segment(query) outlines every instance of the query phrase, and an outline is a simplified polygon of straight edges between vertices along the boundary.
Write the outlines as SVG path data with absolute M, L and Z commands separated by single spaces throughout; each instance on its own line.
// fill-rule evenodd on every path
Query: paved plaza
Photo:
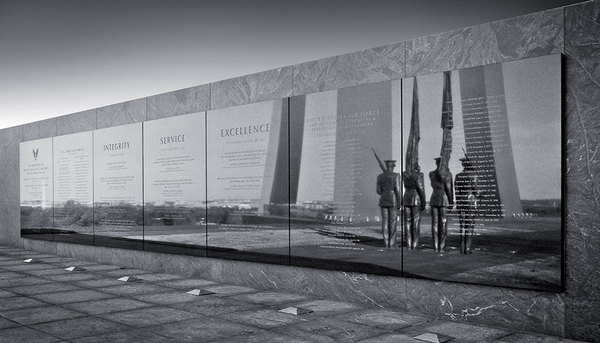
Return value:
M 83 261 L 9 247 L 0 246 L 0 342 L 115 342 L 287 342 L 425 342 L 412 338 L 428 332 L 454 338 L 449 342 L 526 342 L 530 343 L 571 342 L 575 341 L 553 337 L 421 316 L 388 309 L 370 308 L 358 304 L 315 298 L 311 296 L 250 288 L 203 279 L 192 279 L 178 275 L 157 273 Z M 278 312 L 288 306 L 313 311 L 300 315 Z M 214 293 L 198 296 L 186 294 L 194 288 Z M 134 277 L 138 281 L 128 282 L 117 280 L 125 276 Z M 85 270 L 66 271 L 71 265 Z

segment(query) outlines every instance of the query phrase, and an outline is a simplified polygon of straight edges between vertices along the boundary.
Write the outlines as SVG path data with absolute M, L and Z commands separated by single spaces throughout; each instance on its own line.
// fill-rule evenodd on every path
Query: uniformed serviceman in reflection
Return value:
M 452 174 L 447 170 L 443 170 L 440 166 L 441 157 L 435 158 L 437 168 L 429 173 L 430 180 L 433 191 L 430 199 L 430 203 L 432 224 L 432 233 L 435 251 L 441 253 L 444 251 L 445 243 L 447 235 L 447 208 L 452 208 L 454 203 L 453 198 L 453 191 Z
M 385 160 L 385 171 L 377 176 L 377 194 L 380 194 L 379 207 L 381 208 L 383 237 L 386 248 L 391 248 L 396 247 L 396 240 L 397 218 L 401 203 L 400 174 L 393 172 L 396 160 Z
M 456 206 L 459 218 L 461 243 L 460 250 L 462 254 L 472 254 L 471 248 L 474 231 L 478 199 L 481 194 L 478 184 L 478 178 L 471 160 L 466 156 L 460 159 L 463 167 L 463 171 L 457 174 L 455 178 Z
M 404 186 L 405 190 L 403 199 L 404 213 L 404 221 L 405 225 L 407 246 L 411 251 L 418 247 L 420 235 L 420 229 L 421 213 L 425 208 L 426 204 L 426 200 L 424 180 L 424 176 L 420 169 L 419 163 L 415 163 L 414 168 L 411 172 L 407 171 L 403 172 Z

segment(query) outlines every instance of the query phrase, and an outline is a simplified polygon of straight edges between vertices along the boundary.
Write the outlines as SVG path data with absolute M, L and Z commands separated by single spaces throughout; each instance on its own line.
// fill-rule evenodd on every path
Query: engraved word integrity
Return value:
M 130 142 L 118 142 L 120 143 L 116 143 L 108 144 L 104 145 L 104 151 L 114 150 L 129 149 L 130 145 Z

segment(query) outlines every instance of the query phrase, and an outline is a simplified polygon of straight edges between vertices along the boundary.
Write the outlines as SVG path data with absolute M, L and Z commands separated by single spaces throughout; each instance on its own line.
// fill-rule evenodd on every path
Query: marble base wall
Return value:
M 598 154 L 600 144 L 600 2 L 594 1 L 565 8 L 565 52 L 566 66 L 565 75 L 566 153 L 567 175 L 567 220 L 565 229 L 566 249 L 566 301 L 565 322 L 568 336 L 579 339 L 600 342 L 600 246 L 600 158 Z
M 520 330 L 536 331 L 579 339 L 600 342 L 600 280 L 600 153 L 600 105 L 600 1 L 592 1 L 555 9 L 414 39 L 408 41 L 303 63 L 89 110 L 0 131 L 0 243 L 41 251 L 139 268 L 180 273 L 257 287 L 299 292 L 337 299 L 355 301 L 377 307 L 394 307 L 417 313 Z M 331 271 L 294 267 L 173 255 L 21 239 L 19 227 L 19 142 L 219 108 L 381 81 L 426 74 L 447 70 L 534 57 L 557 53 L 564 53 L 563 110 L 566 212 L 565 235 L 565 290 L 559 293 L 539 292 L 515 289 Z

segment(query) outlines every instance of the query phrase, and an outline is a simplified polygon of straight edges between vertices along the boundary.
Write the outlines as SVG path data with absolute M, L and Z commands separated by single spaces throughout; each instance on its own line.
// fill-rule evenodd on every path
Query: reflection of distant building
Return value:
M 461 99 L 466 148 L 468 154 L 474 163 L 477 172 L 480 177 L 479 185 L 483 192 L 479 202 L 480 215 L 495 217 L 509 217 L 514 214 L 523 212 L 517 180 L 509 128 L 504 88 L 504 83 L 501 63 L 484 66 L 464 69 L 459 70 L 460 79 Z

